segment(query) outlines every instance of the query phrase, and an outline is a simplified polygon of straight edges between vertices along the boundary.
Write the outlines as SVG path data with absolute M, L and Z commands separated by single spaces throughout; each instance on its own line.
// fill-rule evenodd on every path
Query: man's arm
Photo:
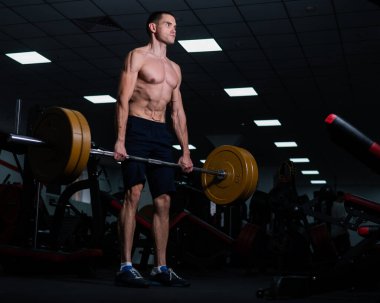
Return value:
M 190 153 L 188 145 L 188 138 L 187 121 L 183 105 L 182 98 L 180 91 L 180 86 L 182 77 L 181 75 L 181 71 L 178 65 L 175 64 L 174 66 L 179 78 L 178 84 L 173 92 L 172 99 L 172 113 L 171 115 L 173 123 L 173 127 L 182 150 L 182 157 L 178 160 L 184 172 L 189 172 L 193 169 L 193 164 L 190 157 Z
M 119 161 L 124 159 L 127 154 L 125 147 L 125 139 L 127 123 L 129 112 L 129 102 L 132 96 L 136 83 L 138 75 L 138 72 L 141 67 L 142 61 L 142 55 L 135 50 L 129 53 L 125 61 L 124 67 L 120 78 L 117 101 L 116 104 L 116 126 L 116 142 L 114 148 L 114 158 Z

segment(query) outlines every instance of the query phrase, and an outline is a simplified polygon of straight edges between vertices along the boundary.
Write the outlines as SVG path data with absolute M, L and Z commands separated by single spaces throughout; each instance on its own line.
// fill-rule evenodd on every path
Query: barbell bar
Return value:
M 131 160 L 135 161 L 148 163 L 150 164 L 167 166 L 177 168 L 181 168 L 180 164 L 155 159 L 139 157 L 130 155 L 126 155 L 126 160 Z M 217 170 L 213 170 L 196 167 L 193 167 L 193 171 L 195 171 L 208 174 L 217 176 L 217 178 L 221 179 L 225 178 L 226 174 L 226 173 L 223 169 Z M 98 155 L 114 157 L 114 152 L 109 151 L 101 149 L 91 149 L 90 152 L 92 154 L 96 154 Z
M 7 142 L 12 143 L 30 145 L 49 147 L 48 143 L 38 139 L 28 136 L 9 133 L 8 135 Z M 129 155 L 127 155 L 125 159 L 130 160 L 147 163 L 150 164 L 166 166 L 177 168 L 181 168 L 180 164 L 149 158 L 140 157 Z M 221 179 L 225 178 L 226 172 L 221 169 L 219 170 L 211 170 L 197 167 L 193 167 L 193 171 L 214 175 Z M 110 157 L 114 157 L 114 152 L 98 148 L 90 148 L 90 154 L 105 156 Z
M 90 154 L 113 157 L 114 153 L 106 150 L 91 148 L 91 134 L 87 120 L 80 112 L 60 107 L 53 107 L 45 110 L 34 125 L 32 137 L 9 133 L 8 142 L 28 145 L 27 158 L 35 178 L 44 183 L 52 183 L 67 184 L 75 181 L 86 167 Z M 203 168 L 196 167 L 192 169 L 201 173 L 201 183 L 205 194 L 209 199 L 217 204 L 224 205 L 249 198 L 255 191 L 258 179 L 258 171 L 257 164 L 252 154 L 243 148 L 229 145 L 223 145 L 214 149 L 208 156 Z M 156 165 L 163 165 L 173 167 L 182 167 L 178 164 L 159 160 L 127 155 L 126 160 L 133 160 Z

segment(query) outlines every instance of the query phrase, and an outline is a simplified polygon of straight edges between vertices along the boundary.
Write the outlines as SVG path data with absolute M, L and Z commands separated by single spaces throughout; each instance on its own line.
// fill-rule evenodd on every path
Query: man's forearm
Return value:
M 118 105 L 117 103 L 116 116 L 117 120 L 116 121 L 116 126 L 117 140 L 120 142 L 125 142 L 126 128 L 128 117 L 129 112 L 128 107 L 124 107 L 121 105 L 121 101 L 119 101 Z
M 190 154 L 190 151 L 188 145 L 188 135 L 187 126 L 186 122 L 180 121 L 179 120 L 175 127 L 176 135 L 182 150 L 182 152 L 185 156 L 185 154 Z

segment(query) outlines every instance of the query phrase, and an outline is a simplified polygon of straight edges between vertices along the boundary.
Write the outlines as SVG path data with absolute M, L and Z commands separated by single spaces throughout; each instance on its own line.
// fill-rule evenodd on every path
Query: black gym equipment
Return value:
M 80 274 L 92 272 L 92 266 L 104 253 L 103 248 L 105 217 L 102 210 L 103 196 L 99 188 L 98 177 L 98 168 L 99 156 L 92 155 L 87 164 L 88 179 L 70 183 L 59 196 L 53 217 L 49 215 L 40 194 L 43 184 L 37 181 L 32 174 L 28 161 L 27 146 L 9 142 L 9 133 L 0 132 L 0 149 L 10 152 L 14 157 L 17 164 L 17 170 L 20 174 L 23 181 L 22 185 L 4 184 L 0 189 L 1 193 L 0 208 L 4 210 L 0 218 L 0 261 L 7 272 L 16 272 L 25 273 L 32 271 L 55 271 L 71 269 Z M 92 216 L 88 216 L 77 209 L 70 201 L 73 194 L 84 189 L 90 189 L 91 206 Z M 23 170 L 19 161 L 19 156 L 24 156 L 24 163 Z
M 370 287 L 376 287 L 379 280 L 378 275 L 380 268 L 378 260 L 380 256 L 380 248 L 378 244 L 380 240 L 380 204 L 350 193 L 344 193 L 344 206 L 347 214 L 341 218 L 332 217 L 329 213 L 319 208 L 315 201 L 307 201 L 295 206 L 293 212 L 313 217 L 318 224 L 312 227 L 310 234 L 314 249 L 314 265 L 318 264 L 307 273 L 299 274 L 290 274 L 276 276 L 270 286 L 257 292 L 257 297 L 271 299 L 302 297 L 317 293 L 345 288 Z M 380 145 L 347 122 L 335 114 L 330 114 L 325 120 L 331 139 L 340 146 L 344 148 L 376 172 L 380 172 Z M 357 233 L 363 238 L 340 255 L 331 241 L 328 229 L 328 225 L 337 225 Z
M 104 234 L 105 218 L 102 212 L 101 194 L 98 183 L 97 166 L 98 159 L 94 157 L 88 161 L 88 179 L 75 182 L 67 186 L 58 199 L 53 216 L 49 216 L 45 207 L 45 203 L 40 196 L 41 184 L 35 181 L 30 174 L 26 162 L 22 172 L 24 181 L 22 185 L 14 185 L 8 184 L 2 186 L 1 205 L 8 210 L 0 219 L 0 260 L 6 272 L 12 273 L 41 272 L 51 272 L 65 270 L 71 270 L 79 274 L 90 274 L 94 263 L 98 258 L 103 256 L 103 249 L 102 244 Z M 72 195 L 84 189 L 90 189 L 92 215 L 90 217 L 77 209 L 70 201 Z

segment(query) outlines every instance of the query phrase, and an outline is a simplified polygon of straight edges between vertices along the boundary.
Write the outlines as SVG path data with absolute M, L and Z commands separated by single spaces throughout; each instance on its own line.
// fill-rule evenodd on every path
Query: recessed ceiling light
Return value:
M 5 55 L 16 61 L 22 64 L 31 64 L 46 63 L 50 63 L 51 61 L 45 57 L 38 53 L 34 51 L 30 52 L 24 52 L 12 53 L 8 53 Z
M 195 39 L 193 40 L 180 40 L 178 41 L 185 50 L 190 53 L 195 52 L 204 52 L 219 51 L 223 51 L 214 39 Z
M 311 161 L 307 158 L 289 158 L 289 160 L 295 163 L 307 163 Z
M 196 147 L 190 144 L 189 143 L 188 148 L 191 150 L 195 150 L 196 148 Z M 181 149 L 180 145 L 173 145 L 172 147 L 178 150 L 182 150 Z
M 319 173 L 319 171 L 317 170 L 303 170 L 300 172 L 304 175 L 318 175 Z
M 327 183 L 326 180 L 311 180 L 310 183 L 313 184 L 326 184 Z
M 96 104 L 101 103 L 112 103 L 116 102 L 116 99 L 115 99 L 109 95 L 94 95 L 92 96 L 84 96 L 85 99 L 91 102 Z
M 253 87 L 241 87 L 239 88 L 226 88 L 224 89 L 227 94 L 231 97 L 251 96 L 256 96 L 257 94 Z
M 281 126 L 281 124 L 279 120 L 275 119 L 270 119 L 266 120 L 254 120 L 254 122 L 257 126 L 261 127 L 272 126 Z
M 277 146 L 276 147 L 280 148 L 287 147 L 297 147 L 297 143 L 293 141 L 286 141 L 282 142 L 275 142 L 273 143 Z

